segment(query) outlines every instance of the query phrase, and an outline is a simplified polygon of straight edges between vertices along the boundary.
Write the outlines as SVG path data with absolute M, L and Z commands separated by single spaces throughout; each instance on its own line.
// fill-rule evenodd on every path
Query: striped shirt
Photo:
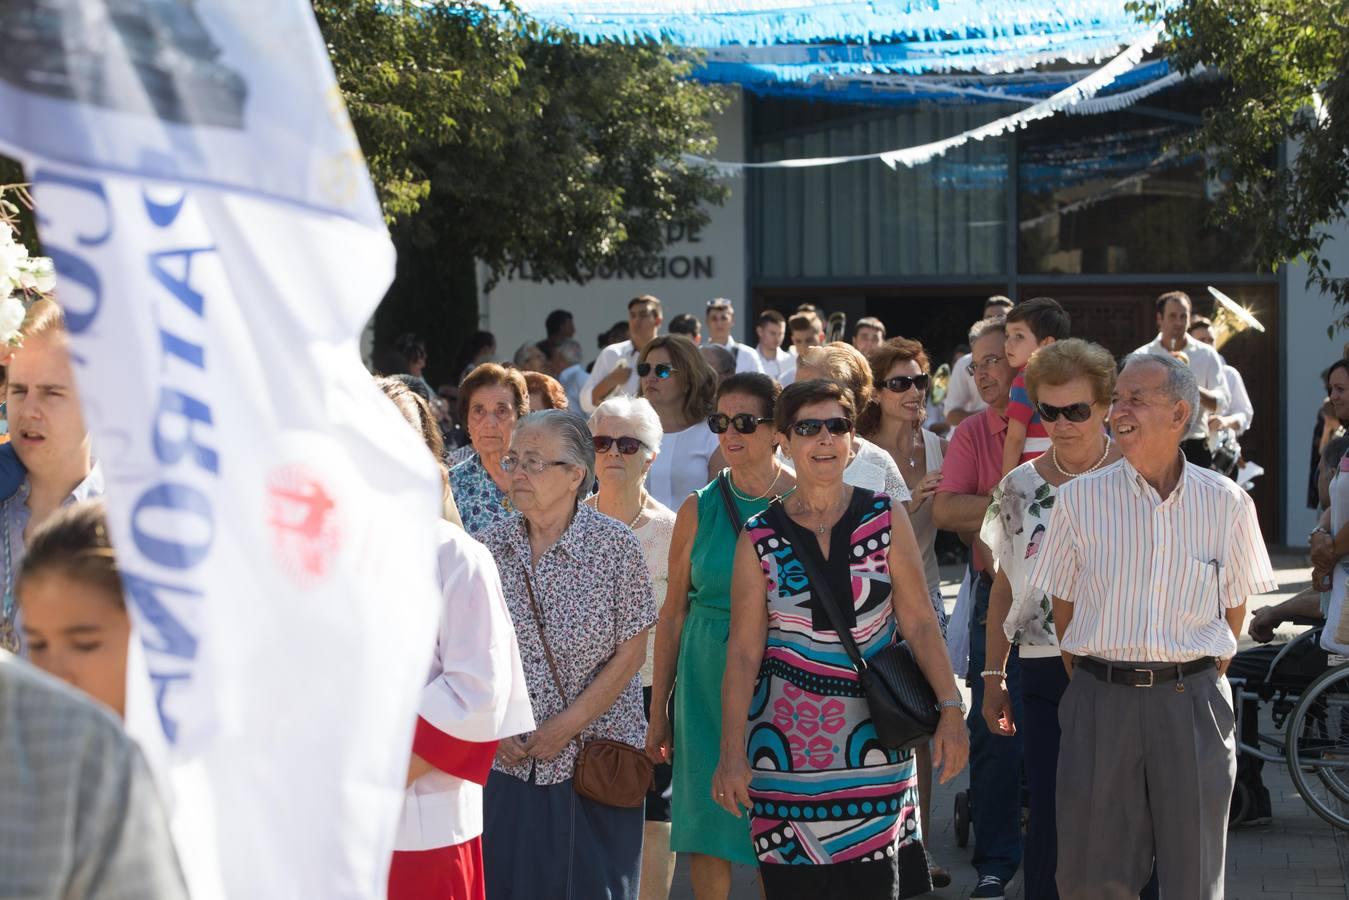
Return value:
M 1029 575 L 1030 585 L 1074 605 L 1073 616 L 1061 643 L 1064 652 L 1121 661 L 1183 662 L 1206 656 L 1229 657 L 1237 651 L 1236 639 L 1222 614 L 1245 603 L 1249 596 L 1273 590 L 1277 586 L 1251 498 L 1232 481 L 1212 471 L 1186 463 L 1177 486 L 1165 501 L 1125 459 L 1092 474 L 1075 479 L 1060 488 L 1051 527 Z

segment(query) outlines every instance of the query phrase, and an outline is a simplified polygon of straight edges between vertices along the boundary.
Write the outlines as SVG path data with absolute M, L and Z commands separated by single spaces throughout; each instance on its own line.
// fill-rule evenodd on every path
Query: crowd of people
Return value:
M 754 320 L 754 345 L 737 342 L 730 300 L 709 300 L 704 318 L 677 316 L 665 331 L 661 300 L 639 295 L 586 368 L 570 313 L 547 317 L 547 338 L 497 363 L 495 339 L 471 335 L 454 364 L 458 382 L 434 392 L 423 376 L 428 349 L 412 335 L 383 362 L 401 373 L 376 379 L 393 405 L 443 466 L 438 578 L 444 603 L 415 727 L 406 798 L 389 878 L 389 898 L 663 898 L 669 894 L 677 854 L 687 854 L 698 900 L 725 900 L 735 864 L 757 865 L 764 897 L 910 898 L 951 883 L 929 849 L 933 778 L 951 782 L 969 763 L 978 898 L 997 900 L 1019 868 L 1031 898 L 1222 897 L 1229 804 L 1237 771 L 1232 696 L 1226 680 L 1249 598 L 1275 586 L 1253 504 L 1246 492 L 1212 467 L 1211 434 L 1249 428 L 1253 413 L 1240 376 L 1211 347 L 1212 325 L 1177 291 L 1157 299 L 1157 337 L 1123 360 L 1075 335 L 1069 314 L 1052 298 L 989 298 L 939 402 L 932 353 L 917 338 L 888 335 L 884 322 L 865 317 L 849 342 L 828 340 L 821 312 L 810 305 L 787 316 L 769 309 Z M 32 307 L 6 374 L 10 442 L 0 447 L 0 536 L 5 552 L 0 708 L 16 708 L 35 723 L 6 731 L 2 760 L 43 756 L 53 778 L 79 769 L 41 747 L 42 715 L 98 735 L 107 782 L 89 788 L 116 795 L 94 811 L 40 803 L 43 787 L 29 778 L 9 809 L 30 810 L 33 828 L 55 835 L 63 815 L 86 827 L 114 814 L 138 821 L 136 841 L 66 842 L 39 859 L 0 841 L 0 883 L 11 880 L 9 866 L 47 884 L 52 866 L 135 880 L 137 897 L 183 895 L 153 786 L 129 743 L 104 720 L 121 714 L 130 633 L 115 557 L 103 524 L 102 478 L 80 416 L 60 309 L 44 301 Z M 883 738 L 874 666 L 901 643 L 911 661 L 904 684 L 932 698 L 922 737 L 899 746 Z M 1317 582 L 1343 579 L 1349 557 L 1345 440 L 1323 456 L 1334 477 L 1324 520 L 1312 539 Z M 970 547 L 963 588 L 953 613 L 942 596 L 937 547 L 940 529 Z M 1326 377 L 1333 415 L 1349 422 L 1349 363 L 1337 362 Z M 109 716 L 34 677 L 19 656 L 96 700 Z M 61 701 L 3 706 L 3 698 L 43 690 Z M 973 692 L 966 710 L 957 677 Z

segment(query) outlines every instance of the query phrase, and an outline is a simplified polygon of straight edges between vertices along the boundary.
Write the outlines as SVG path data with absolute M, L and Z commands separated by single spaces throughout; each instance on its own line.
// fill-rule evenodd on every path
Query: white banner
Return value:
M 150 682 L 130 687 L 128 725 L 166 769 L 179 845 L 194 897 L 381 898 L 407 769 L 417 701 L 434 639 L 437 608 L 434 525 L 441 498 L 430 456 L 360 365 L 356 339 L 392 277 L 394 257 L 307 0 L 109 1 L 76 3 L 6 0 L 0 14 L 0 143 L 27 163 L 45 252 L 54 258 L 93 449 L 105 472 L 111 532 L 143 651 L 132 660 Z

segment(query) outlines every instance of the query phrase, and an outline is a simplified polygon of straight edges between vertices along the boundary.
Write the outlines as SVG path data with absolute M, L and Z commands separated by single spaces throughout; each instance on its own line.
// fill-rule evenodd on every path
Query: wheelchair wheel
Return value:
M 969 804 L 968 793 L 962 791 L 955 794 L 954 809 L 954 822 L 957 847 L 964 848 L 968 844 L 970 825 Z
M 1349 801 L 1349 667 L 1339 667 L 1321 674 L 1304 692 L 1289 720 L 1287 728 L 1287 761 L 1289 773 L 1298 792 L 1313 811 L 1327 822 L 1343 830 L 1349 830 L 1349 818 L 1345 806 Z

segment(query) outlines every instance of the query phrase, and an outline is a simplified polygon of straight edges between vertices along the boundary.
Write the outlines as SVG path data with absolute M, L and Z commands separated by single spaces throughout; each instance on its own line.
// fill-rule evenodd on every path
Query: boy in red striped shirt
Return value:
M 1070 336 L 1070 317 L 1057 301 L 1048 297 L 1037 297 L 1014 306 L 1006 315 L 1006 340 L 1004 352 L 1007 362 L 1017 371 L 1009 396 L 1007 433 L 1004 448 L 1002 471 L 1004 476 L 1021 464 L 1036 458 L 1050 447 L 1049 436 L 1030 400 L 1025 384 L 1024 369 L 1035 350 Z

